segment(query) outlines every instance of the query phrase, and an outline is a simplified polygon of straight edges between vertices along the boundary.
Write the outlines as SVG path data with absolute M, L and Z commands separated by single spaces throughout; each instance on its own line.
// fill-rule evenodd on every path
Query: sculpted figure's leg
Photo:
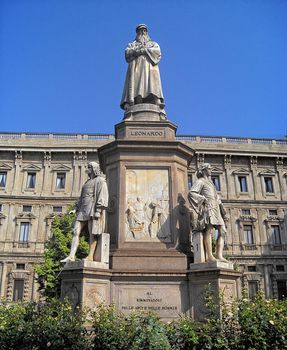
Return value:
M 216 244 L 216 248 L 217 256 L 219 260 L 224 262 L 228 262 L 223 256 L 224 241 L 225 233 L 226 231 L 224 226 L 219 226 L 218 230 L 219 234 Z
M 89 241 L 90 247 L 89 253 L 88 256 L 83 260 L 90 261 L 94 261 L 94 254 L 96 249 L 97 243 L 97 236 L 92 234 L 92 228 L 93 220 L 90 220 L 88 223 L 89 235 L 90 243 Z
M 213 256 L 212 251 L 212 238 L 214 229 L 212 225 L 208 225 L 206 230 L 203 234 L 203 240 L 205 251 L 206 261 L 208 262 L 212 261 L 216 261 L 216 258 Z
M 75 255 L 78 247 L 79 241 L 79 237 L 82 230 L 85 225 L 85 222 L 77 221 L 75 221 L 72 241 L 70 253 L 65 259 L 61 260 L 61 262 L 75 261 Z

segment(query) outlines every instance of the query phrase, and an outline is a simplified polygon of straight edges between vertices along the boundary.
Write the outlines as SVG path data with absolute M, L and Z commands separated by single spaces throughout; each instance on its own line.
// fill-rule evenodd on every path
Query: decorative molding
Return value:
M 0 163 L 0 171 L 9 171 L 13 169 L 13 166 L 8 165 L 10 164 L 4 163 Z
M 258 175 L 263 176 L 275 176 L 276 174 L 276 172 L 272 169 L 267 169 L 260 171 L 258 174 Z
M 43 156 L 44 160 L 44 162 L 51 162 L 51 157 L 52 159 L 51 152 L 49 151 L 45 151 Z
M 231 167 L 232 155 L 228 154 L 225 154 L 224 157 L 224 165 L 225 169 L 229 168 L 230 169 Z
M 245 223 L 246 224 L 250 224 L 255 228 L 257 220 L 257 218 L 256 218 L 251 215 L 240 215 L 240 216 L 237 220 L 237 221 L 239 224 L 240 229 L 242 229 Z
M 217 167 L 213 167 L 211 170 L 211 174 L 216 174 L 214 175 L 221 174 L 223 173 L 223 170 L 222 169 Z
M 237 168 L 239 169 L 235 169 L 232 173 L 234 175 L 248 175 L 250 174 L 250 170 L 245 168 Z
M 15 221 L 16 225 L 19 225 L 19 221 L 24 222 L 29 222 L 31 223 L 33 219 L 36 219 L 36 217 L 33 213 L 29 212 L 30 213 L 23 212 L 19 213 L 16 217 L 15 215 Z
M 22 150 L 15 150 L 15 163 L 16 161 L 21 162 L 22 160 Z
M 6 217 L 6 215 L 4 215 L 4 214 L 0 212 L 0 225 L 2 225 L 2 219 L 3 221 Z
M 87 151 L 75 151 L 74 154 L 73 158 L 75 162 L 76 161 L 87 161 Z
M 65 165 L 61 164 L 59 165 L 55 165 L 52 169 L 53 172 L 68 172 L 72 169 L 71 168 Z
M 28 171 L 36 172 L 41 171 L 42 168 L 32 163 L 29 164 L 23 167 L 22 171 L 24 172 L 25 171 L 29 172 Z

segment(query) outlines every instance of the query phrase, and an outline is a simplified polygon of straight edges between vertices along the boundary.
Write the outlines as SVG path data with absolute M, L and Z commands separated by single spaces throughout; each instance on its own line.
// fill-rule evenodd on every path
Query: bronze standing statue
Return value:
M 206 262 L 214 261 L 218 260 L 228 262 L 223 257 L 224 237 L 226 233 L 225 221 L 226 219 L 226 213 L 219 198 L 215 187 L 210 177 L 211 175 L 211 168 L 209 163 L 204 163 L 197 172 L 197 180 L 190 190 L 188 198 L 192 208 L 196 214 L 196 220 L 192 223 L 193 231 L 202 232 L 205 256 Z M 218 228 L 218 236 L 216 239 L 216 250 L 217 260 L 212 253 L 212 239 L 214 232 L 214 228 Z
M 93 261 L 99 235 L 103 234 L 105 232 L 106 220 L 106 210 L 108 206 L 108 190 L 105 175 L 101 173 L 99 164 L 96 162 L 90 162 L 88 165 L 88 174 L 89 178 L 82 187 L 81 196 L 77 204 L 76 214 L 77 213 L 74 225 L 74 230 L 70 254 L 61 262 L 75 261 L 75 256 L 79 242 L 79 237 L 84 228 L 87 226 L 90 238 L 90 247 L 89 254 L 84 260 Z

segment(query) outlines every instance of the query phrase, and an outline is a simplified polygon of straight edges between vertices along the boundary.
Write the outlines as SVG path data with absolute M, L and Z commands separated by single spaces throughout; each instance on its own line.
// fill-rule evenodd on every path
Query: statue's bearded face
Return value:
M 143 44 L 144 44 L 150 40 L 150 38 L 148 34 L 146 29 L 144 28 L 140 28 L 137 33 L 136 40 L 137 41 Z

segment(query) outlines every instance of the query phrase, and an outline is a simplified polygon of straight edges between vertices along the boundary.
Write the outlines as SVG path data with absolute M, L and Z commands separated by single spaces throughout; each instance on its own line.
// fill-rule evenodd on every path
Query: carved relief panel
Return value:
M 126 175 L 126 208 L 125 212 L 126 232 L 126 241 L 144 241 L 167 242 L 171 242 L 170 215 L 169 173 L 168 169 L 128 169 Z

